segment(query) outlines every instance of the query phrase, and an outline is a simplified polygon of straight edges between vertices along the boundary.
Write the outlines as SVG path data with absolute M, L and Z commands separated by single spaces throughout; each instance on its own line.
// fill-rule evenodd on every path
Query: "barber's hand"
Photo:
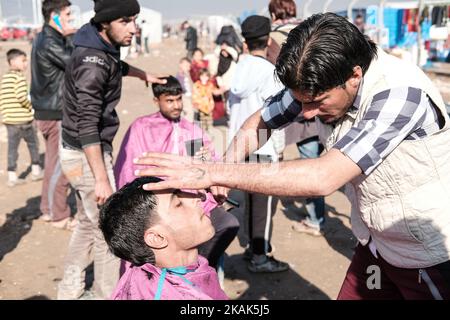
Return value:
M 103 205 L 107 199 L 108 198 L 113 194 L 113 190 L 109 181 L 107 180 L 105 181 L 96 181 L 95 184 L 95 192 L 96 200 L 98 205 Z
M 146 78 L 141 80 L 151 83 L 166 84 L 167 80 L 163 79 L 165 80 L 160 79 L 152 74 L 146 73 Z
M 210 188 L 212 195 L 213 193 L 214 198 L 219 205 L 223 204 L 226 200 L 228 196 L 230 189 L 226 187 L 217 186 L 213 186 Z
M 151 176 L 160 177 L 166 180 L 156 183 L 151 183 L 143 186 L 144 190 L 186 189 L 206 189 L 212 186 L 212 182 L 208 170 L 208 164 L 194 159 L 191 157 L 187 157 L 164 153 L 148 153 L 137 159 L 133 163 L 141 165 L 148 165 L 149 167 L 136 171 L 134 175 L 141 176 Z

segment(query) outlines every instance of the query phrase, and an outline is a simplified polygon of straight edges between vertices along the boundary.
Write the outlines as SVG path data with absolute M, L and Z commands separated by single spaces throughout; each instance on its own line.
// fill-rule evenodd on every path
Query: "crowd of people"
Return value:
M 196 30 L 186 20 L 181 27 L 185 31 L 186 55 L 180 59 L 177 74 L 157 77 L 121 60 L 120 49 L 136 42 L 148 54 L 149 30 L 137 27 L 136 20 L 141 8 L 137 0 L 94 0 L 94 18 L 78 30 L 70 28 L 70 0 L 43 0 L 42 9 L 45 23 L 32 46 L 30 99 L 24 73 L 27 67 L 27 56 L 22 50 L 12 49 L 7 54 L 10 71 L 3 76 L 0 93 L 0 108 L 8 134 L 8 187 L 26 183 L 16 175 L 19 141 L 25 139 L 31 156 L 32 180 L 43 180 L 40 206 L 41 218 L 56 227 L 73 230 L 64 262 L 64 273 L 57 292 L 58 299 L 227 299 L 217 272 L 223 265 L 223 255 L 241 228 L 245 228 L 249 239 L 244 254 L 249 272 L 260 273 L 286 272 L 290 264 L 274 258 L 272 242 L 273 217 L 280 196 L 299 197 L 304 203 L 308 218 L 291 225 L 294 231 L 320 237 L 325 233 L 325 197 L 346 184 L 346 193 L 352 205 L 352 228 L 359 242 L 337 299 L 450 299 L 450 194 L 449 117 L 439 92 L 421 70 L 386 54 L 346 19 L 331 13 L 313 15 L 304 21 L 298 21 L 295 0 L 271 0 L 268 7 L 271 18 L 253 14 L 242 22 L 240 36 L 232 26 L 224 26 L 217 38 L 213 52 L 205 54 L 199 46 Z M 119 117 L 115 109 L 121 98 L 123 76 L 135 77 L 151 85 L 157 112 L 135 119 L 122 139 L 117 159 L 113 159 L 113 142 L 119 127 Z M 217 153 L 209 135 L 214 125 L 225 123 L 228 127 L 228 150 L 222 155 Z M 241 226 L 232 212 L 238 204 L 228 197 L 229 187 L 245 191 L 245 226 Z M 383 284 L 376 292 L 367 287 L 368 265 L 379 265 Z M 288 142 L 297 144 L 300 160 L 285 161 L 282 154 Z M 45 167 L 41 169 L 38 151 L 37 128 L 45 139 Z M 74 190 L 77 207 L 76 218 L 71 217 L 67 200 L 69 189 Z M 86 291 L 86 269 L 94 262 L 94 286 Z M 277 179 L 267 179 L 267 169 L 272 167 Z

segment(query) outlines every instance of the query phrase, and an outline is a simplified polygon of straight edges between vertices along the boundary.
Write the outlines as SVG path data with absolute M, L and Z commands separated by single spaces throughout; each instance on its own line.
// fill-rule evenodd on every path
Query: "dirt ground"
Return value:
M 287 272 L 276 274 L 251 274 L 246 267 L 246 262 L 243 258 L 245 239 L 243 223 L 239 235 L 226 251 L 225 266 L 225 291 L 231 299 L 335 299 L 337 295 L 349 264 L 356 241 L 350 230 L 349 203 L 343 194 L 339 191 L 326 198 L 327 208 L 327 220 L 324 237 L 318 238 L 296 233 L 291 227 L 293 220 L 299 220 L 304 211 L 300 201 L 295 201 L 288 211 L 280 202 L 274 220 L 273 236 L 274 254 L 276 258 L 290 263 L 291 269 Z M 24 142 L 20 144 L 19 171 L 29 182 L 24 185 L 13 188 L 6 187 L 6 161 L 7 153 L 6 132 L 4 125 L 0 127 L 0 299 L 55 299 L 57 286 L 62 277 L 63 261 L 71 232 L 55 229 L 49 224 L 36 219 L 39 213 L 41 182 L 30 182 L 30 159 Z M 142 82 L 127 77 L 124 81 L 122 98 L 117 110 L 121 118 L 121 128 L 115 139 L 116 152 L 129 125 L 136 117 L 154 112 L 156 107 L 152 104 L 152 95 Z M 153 48 L 150 57 L 140 57 L 127 62 L 157 74 L 175 74 L 179 58 L 185 54 L 181 41 L 166 40 L 163 44 Z M 0 76 L 6 71 L 5 53 L 9 48 L 18 47 L 29 53 L 31 49 L 29 44 L 22 42 L 0 43 Z M 212 134 L 218 152 L 223 151 L 226 127 L 215 127 Z M 443 94 L 449 102 L 450 86 L 447 78 L 434 77 L 442 89 Z M 289 146 L 285 153 L 285 158 L 290 159 L 297 157 L 297 152 L 294 146 Z M 240 209 L 233 213 L 242 221 L 244 212 Z M 239 200 L 243 197 L 240 192 L 235 192 L 234 197 Z M 43 157 L 44 145 L 41 138 L 40 149 Z M 74 211 L 74 202 L 71 198 L 71 203 Z

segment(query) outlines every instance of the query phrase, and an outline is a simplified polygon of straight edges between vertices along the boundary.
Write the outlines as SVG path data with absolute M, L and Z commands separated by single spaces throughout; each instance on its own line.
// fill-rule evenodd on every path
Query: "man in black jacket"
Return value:
M 186 45 L 186 50 L 188 51 L 187 56 L 191 59 L 194 51 L 197 47 L 198 40 L 197 31 L 195 28 L 190 25 L 188 21 L 184 21 L 182 29 L 187 31 L 186 32 L 185 39 Z
M 42 133 L 46 144 L 44 177 L 41 198 L 40 209 L 42 213 L 42 219 L 46 221 L 53 221 L 53 226 L 63 228 L 71 226 L 70 209 L 67 203 L 67 193 L 69 186 L 68 180 L 61 171 L 58 155 L 58 150 L 62 112 L 62 97 L 65 68 L 70 58 L 73 49 L 71 37 L 74 31 L 69 24 L 71 3 L 67 0 L 45 0 L 42 5 L 42 11 L 45 21 L 42 31 L 37 36 L 33 44 L 31 59 L 31 73 L 32 77 L 31 88 L 31 100 L 35 113 L 36 124 Z
M 119 259 L 110 253 L 98 225 L 99 212 L 98 208 L 116 189 L 112 165 L 112 143 L 119 126 L 119 119 L 115 109 L 121 97 L 122 77 L 127 75 L 136 77 L 148 82 L 165 82 L 120 60 L 120 47 L 130 45 L 133 36 L 136 32 L 136 17 L 140 10 L 137 0 L 96 0 L 95 5 L 95 17 L 78 31 L 74 37 L 75 48 L 66 69 L 63 100 L 62 143 L 60 154 L 62 168 L 82 203 L 82 209 L 79 213 L 79 222 L 72 236 L 65 262 L 64 276 L 59 286 L 58 299 L 76 299 L 81 297 L 85 290 L 85 271 L 91 262 L 90 252 L 93 248 L 94 270 L 94 288 L 93 295 L 97 298 L 109 298 L 119 279 Z

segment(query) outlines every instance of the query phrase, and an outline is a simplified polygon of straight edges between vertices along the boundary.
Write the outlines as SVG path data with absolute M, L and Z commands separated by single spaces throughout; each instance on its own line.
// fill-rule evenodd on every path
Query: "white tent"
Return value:
M 162 40 L 162 14 L 154 10 L 142 7 L 138 19 L 138 24 L 145 20 L 151 30 L 149 40 L 149 44 L 160 43 Z
M 137 23 L 140 24 L 144 19 L 148 25 L 149 24 L 151 31 L 149 41 L 150 44 L 156 43 L 160 43 L 162 40 L 162 14 L 154 10 L 142 7 L 138 16 Z M 82 24 L 88 23 L 95 14 L 93 10 L 81 13 L 81 18 Z

